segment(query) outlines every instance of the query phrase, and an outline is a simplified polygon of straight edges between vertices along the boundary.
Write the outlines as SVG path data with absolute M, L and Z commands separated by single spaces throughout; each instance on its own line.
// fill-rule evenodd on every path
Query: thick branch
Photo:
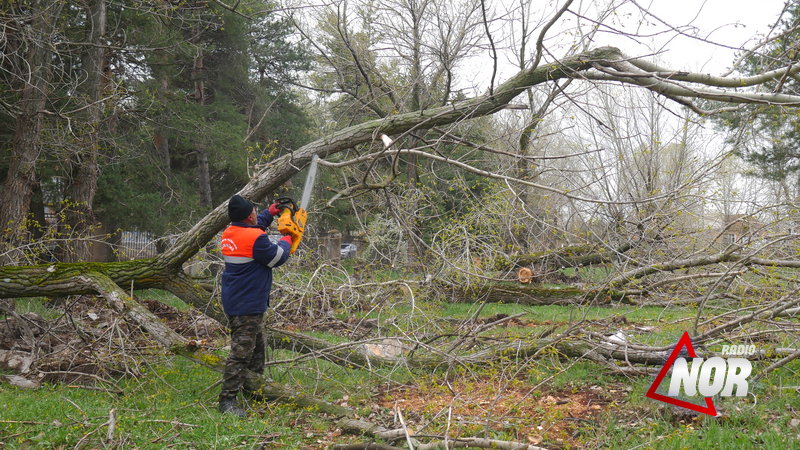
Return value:
M 528 87 L 561 78 L 570 77 L 591 67 L 593 63 L 618 59 L 622 56 L 617 48 L 604 47 L 567 58 L 561 61 L 522 71 L 499 86 L 492 95 L 484 95 L 442 107 L 396 115 L 345 128 L 330 135 L 307 144 L 291 154 L 276 159 L 263 168 L 238 194 L 251 198 L 263 198 L 309 164 L 313 155 L 323 157 L 372 141 L 381 133 L 392 135 L 402 134 L 410 130 L 448 124 L 462 120 L 491 114 L 503 108 Z M 158 258 L 159 264 L 166 266 L 177 266 L 193 255 L 227 224 L 226 206 L 224 202 L 203 218 L 190 230 L 182 235 L 170 249 Z
M 77 282 L 77 277 L 89 273 L 98 273 L 108 278 L 115 284 L 128 287 L 133 280 L 138 288 L 160 287 L 169 276 L 158 272 L 153 259 L 142 259 L 130 261 L 103 263 L 60 263 L 31 266 L 0 266 L 0 298 L 15 297 L 46 296 L 56 296 L 76 294 L 86 294 L 95 292 L 94 286 L 84 283 Z
M 608 282 L 608 286 L 612 288 L 616 288 L 624 285 L 632 281 L 654 273 L 671 271 L 680 269 L 713 264 L 738 259 L 730 252 L 723 252 L 713 255 L 704 255 L 691 258 L 680 259 L 664 263 L 658 263 L 634 269 L 619 275 Z
M 675 97 L 701 98 L 734 104 L 749 103 L 755 103 L 788 106 L 800 106 L 800 97 L 788 94 L 761 92 L 741 92 L 703 87 L 702 80 L 706 78 L 717 78 L 714 85 L 723 85 L 734 84 L 737 79 L 731 79 L 723 83 L 721 78 L 708 75 L 687 73 L 677 78 L 684 78 L 700 84 L 696 85 L 688 85 L 679 83 L 670 79 L 661 78 L 655 73 L 640 70 L 631 64 L 617 63 L 612 63 L 607 65 L 595 65 L 599 72 L 587 72 L 581 76 L 589 80 L 608 81 L 613 81 L 637 85 L 666 96 Z
M 528 358 L 548 347 L 553 347 L 567 357 L 584 357 L 589 353 L 600 355 L 606 358 L 635 363 L 654 365 L 663 364 L 671 350 L 646 347 L 640 348 L 627 348 L 611 343 L 576 340 L 561 340 L 555 341 L 543 339 L 528 341 L 516 340 L 468 354 L 458 354 L 442 351 L 430 351 L 430 349 L 418 349 L 413 352 L 406 351 L 396 356 L 369 356 L 369 366 L 393 367 L 399 365 L 406 365 L 418 368 L 433 368 L 450 365 L 454 363 L 465 364 L 479 364 L 504 358 Z M 303 334 L 274 329 L 270 329 L 272 336 L 272 343 L 275 347 L 303 353 L 312 353 L 342 366 L 350 366 L 357 361 L 367 367 L 363 349 L 364 345 L 360 343 L 350 343 L 332 344 L 326 341 Z
M 725 251 L 712 255 L 706 255 L 689 258 L 675 260 L 664 263 L 657 263 L 637 268 L 619 275 L 608 282 L 609 288 L 618 288 L 632 281 L 655 273 L 672 271 L 687 268 L 697 267 L 725 262 L 735 261 L 744 266 L 757 265 L 779 267 L 800 268 L 800 260 L 777 260 L 754 257 L 744 257 L 736 255 L 729 251 Z
M 683 71 L 675 71 L 664 68 L 645 60 L 636 58 L 629 60 L 630 64 L 658 78 L 702 84 L 708 86 L 735 88 L 739 88 L 759 85 L 769 81 L 777 80 L 785 76 L 800 73 L 800 64 L 796 64 L 766 72 L 761 74 L 745 77 L 723 77 L 702 73 L 694 73 Z
M 614 301 L 630 302 L 627 298 L 626 292 L 609 289 L 583 289 L 571 287 L 561 288 L 550 288 L 532 284 L 527 284 L 496 282 L 473 286 L 449 285 L 443 286 L 445 293 L 449 295 L 451 300 L 457 302 L 474 302 L 479 301 L 499 303 L 513 303 L 531 306 L 542 305 L 573 305 L 584 302 L 601 303 L 610 303 Z
M 601 264 L 611 262 L 620 255 L 628 251 L 634 247 L 634 241 L 628 241 L 618 246 L 616 249 L 603 249 L 595 245 L 576 245 L 559 248 L 551 251 L 526 254 L 512 258 L 513 265 L 526 267 L 527 266 L 544 267 L 550 269 L 555 269 L 563 267 L 577 267 L 596 264 Z

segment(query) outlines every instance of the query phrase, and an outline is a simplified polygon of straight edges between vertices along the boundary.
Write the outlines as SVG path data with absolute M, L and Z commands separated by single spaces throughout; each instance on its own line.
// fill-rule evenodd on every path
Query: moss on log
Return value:
M 89 273 L 97 273 L 109 278 L 117 285 L 127 287 L 133 282 L 137 288 L 162 287 L 165 282 L 176 275 L 172 273 L 167 273 L 157 262 L 155 258 L 128 261 L 99 263 L 91 262 L 57 263 L 28 266 L 0 266 L 0 298 L 6 297 L 55 296 L 92 293 L 96 293 L 91 286 L 78 282 L 76 278 Z

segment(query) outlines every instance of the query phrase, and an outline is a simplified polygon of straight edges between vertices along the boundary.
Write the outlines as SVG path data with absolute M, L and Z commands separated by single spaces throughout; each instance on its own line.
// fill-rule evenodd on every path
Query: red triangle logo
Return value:
M 695 411 L 701 413 L 713 416 L 717 416 L 717 412 L 715 406 L 711 397 L 705 397 L 706 406 L 697 405 L 689 402 L 660 394 L 655 392 L 678 357 L 682 348 L 686 347 L 688 355 L 693 358 L 697 357 L 688 332 L 684 333 L 676 345 L 673 351 L 656 377 L 646 394 L 646 397 L 663 402 Z

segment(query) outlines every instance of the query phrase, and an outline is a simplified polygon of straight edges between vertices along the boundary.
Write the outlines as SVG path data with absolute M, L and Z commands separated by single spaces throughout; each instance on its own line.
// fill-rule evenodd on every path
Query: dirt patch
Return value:
M 532 386 L 514 381 L 503 385 L 491 380 L 451 382 L 452 391 L 445 386 L 433 386 L 406 388 L 383 394 L 378 401 L 379 406 L 391 409 L 399 408 L 413 428 L 427 423 L 438 414 L 437 424 L 446 426 L 448 414 L 452 416 L 450 428 L 452 435 L 480 435 L 487 428 L 504 433 L 507 439 L 553 447 L 575 448 L 585 446 L 587 438 L 585 432 L 595 426 L 597 416 L 608 409 L 611 402 L 607 387 L 592 386 L 575 390 L 561 390 L 546 392 L 532 391 Z

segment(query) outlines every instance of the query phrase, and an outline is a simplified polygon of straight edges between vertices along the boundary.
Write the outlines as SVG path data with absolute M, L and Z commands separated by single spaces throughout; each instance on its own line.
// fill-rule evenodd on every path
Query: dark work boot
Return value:
M 220 413 L 226 414 L 230 414 L 242 418 L 246 418 L 247 416 L 246 412 L 238 405 L 235 399 L 220 399 L 218 409 Z

